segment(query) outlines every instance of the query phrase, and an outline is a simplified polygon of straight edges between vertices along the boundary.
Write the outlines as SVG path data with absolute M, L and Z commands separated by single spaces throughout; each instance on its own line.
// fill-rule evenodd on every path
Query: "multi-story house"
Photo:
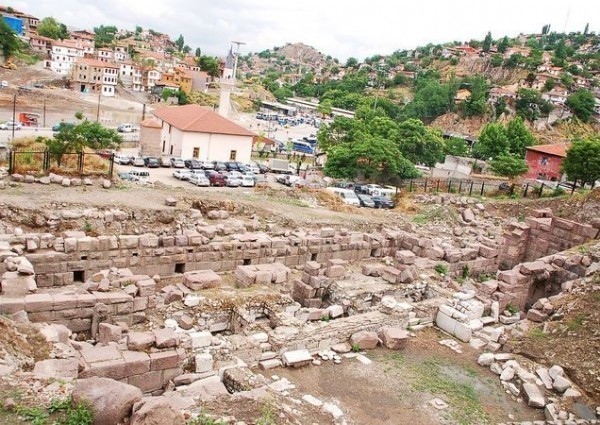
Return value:
M 162 79 L 163 82 L 179 87 L 180 90 L 187 94 L 190 94 L 192 90 L 192 76 L 187 72 L 190 72 L 182 68 L 175 68 L 163 74 Z
M 30 36 L 29 42 L 30 48 L 38 55 L 43 58 L 50 58 L 52 50 L 52 45 L 55 40 L 50 38 L 36 35 Z
M 58 74 L 66 76 L 70 75 L 72 66 L 75 63 L 76 59 L 84 56 L 84 49 L 77 41 L 66 39 L 68 40 L 59 40 L 54 42 L 52 46 L 50 67 L 52 71 Z
M 132 83 L 132 89 L 135 91 L 142 91 L 144 90 L 143 81 L 143 73 L 141 68 L 137 66 L 134 66 L 133 70 Z
M 158 69 L 154 68 L 148 68 L 143 71 L 143 75 L 142 82 L 143 90 L 146 91 L 151 92 L 153 87 L 155 86 L 157 82 L 161 80 L 162 74 Z
M 115 96 L 119 73 L 119 66 L 94 59 L 88 58 L 79 58 L 73 65 L 71 76 L 71 83 L 75 90 L 86 93 L 95 92 L 107 97 L 111 97 Z
M 85 56 L 89 57 L 93 56 L 95 48 L 95 40 L 94 33 L 90 32 L 86 30 L 80 31 L 74 31 L 70 33 L 71 39 L 79 42 L 83 47 Z
M 100 48 L 98 49 L 97 50 L 97 59 L 103 62 L 113 62 L 114 60 L 114 53 L 111 49 L 107 48 Z
M 133 88 L 134 70 L 134 64 L 130 61 L 126 61 L 119 63 L 119 79 L 125 88 Z

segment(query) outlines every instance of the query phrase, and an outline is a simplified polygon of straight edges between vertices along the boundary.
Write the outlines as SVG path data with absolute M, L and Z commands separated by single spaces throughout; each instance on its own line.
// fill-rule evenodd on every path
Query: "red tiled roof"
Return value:
M 179 129 L 183 131 L 206 133 L 235 135 L 244 136 L 254 136 L 254 134 L 248 130 L 219 115 L 208 108 L 198 105 L 183 105 L 185 106 L 159 108 L 153 112 L 155 116 Z
M 570 146 L 570 145 L 559 143 L 558 144 L 538 145 L 527 147 L 527 150 L 530 150 L 551 155 L 562 157 L 566 157 L 566 152 Z
M 151 128 L 161 128 L 161 124 L 160 123 L 157 119 L 153 118 L 148 118 L 140 123 L 141 128 L 142 127 Z
M 103 61 L 98 60 L 89 58 L 78 58 L 76 62 L 79 63 L 84 63 L 91 66 L 105 68 L 112 68 L 116 69 L 120 68 L 120 66 L 112 63 L 108 63 Z

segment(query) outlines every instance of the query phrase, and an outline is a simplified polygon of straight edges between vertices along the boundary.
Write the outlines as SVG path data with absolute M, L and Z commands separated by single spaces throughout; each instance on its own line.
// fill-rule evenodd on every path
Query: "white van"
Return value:
M 150 172 L 141 170 L 135 169 L 130 171 L 129 170 L 129 174 L 134 177 L 135 181 L 137 181 L 142 184 L 144 184 L 148 183 L 150 176 Z
M 393 189 L 381 188 L 380 189 L 374 188 L 376 189 L 372 189 L 370 195 L 373 196 L 379 196 L 391 199 L 395 196 L 397 190 Z
M 351 205 L 360 206 L 360 201 L 358 197 L 355 192 L 349 189 L 346 189 L 334 187 L 328 187 L 327 190 L 338 195 L 342 200 L 345 204 Z

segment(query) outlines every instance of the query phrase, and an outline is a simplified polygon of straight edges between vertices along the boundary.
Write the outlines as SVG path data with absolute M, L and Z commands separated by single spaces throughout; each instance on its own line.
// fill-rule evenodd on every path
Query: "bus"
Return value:
M 292 142 L 292 151 L 310 155 L 314 154 L 314 147 L 309 143 L 304 141 L 298 140 L 296 140 Z

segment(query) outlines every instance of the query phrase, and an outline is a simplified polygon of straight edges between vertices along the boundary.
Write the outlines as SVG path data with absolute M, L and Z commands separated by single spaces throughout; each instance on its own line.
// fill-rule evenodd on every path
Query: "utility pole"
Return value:
M 17 94 L 13 95 L 13 112 L 12 123 L 13 121 L 12 130 L 12 141 L 14 142 L 15 135 L 16 117 L 16 95 Z
M 144 102 L 143 106 L 142 115 L 142 121 L 146 120 L 145 119 L 146 111 L 146 105 Z
M 98 97 L 97 111 L 96 118 L 96 122 L 99 122 L 100 108 L 101 94 L 99 94 Z
M 234 44 L 238 47 L 236 47 L 236 51 L 234 55 L 235 56 L 233 74 L 233 88 L 235 89 L 236 76 L 238 61 L 240 45 L 245 45 L 246 43 L 245 42 L 237 41 L 232 41 L 232 44 Z
M 44 98 L 43 103 L 43 122 L 42 127 L 46 127 L 46 101 Z

